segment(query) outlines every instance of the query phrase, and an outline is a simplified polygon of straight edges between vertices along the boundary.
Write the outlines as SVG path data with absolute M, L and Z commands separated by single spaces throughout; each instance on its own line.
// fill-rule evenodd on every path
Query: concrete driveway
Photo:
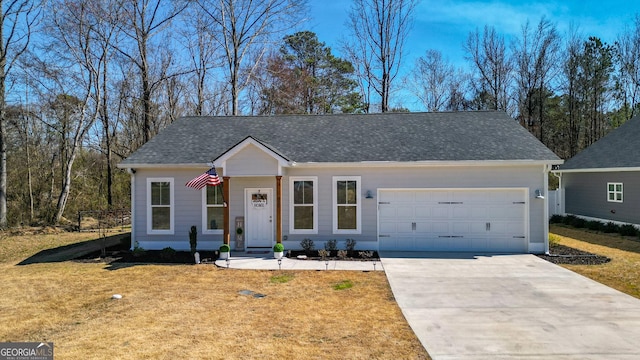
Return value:
M 441 253 L 406 253 L 382 252 L 381 259 L 394 295 L 408 322 L 434 360 L 470 359 L 640 359 L 640 300 L 627 295 L 531 255 L 484 255 Z

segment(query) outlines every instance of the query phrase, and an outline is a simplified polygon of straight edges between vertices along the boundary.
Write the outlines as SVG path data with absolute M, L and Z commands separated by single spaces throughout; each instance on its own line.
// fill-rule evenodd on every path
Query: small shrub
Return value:
M 573 215 L 568 215 L 564 217 L 562 223 L 565 225 L 572 225 L 575 220 L 577 217 Z
M 629 224 L 625 224 L 620 227 L 620 234 L 623 236 L 636 236 L 638 235 L 638 231 L 635 226 Z
M 329 251 L 324 249 L 320 249 L 322 250 L 318 250 L 318 254 L 324 261 L 328 256 L 329 258 Z
M 226 252 L 230 252 L 230 246 L 227 244 L 222 244 L 219 248 L 219 250 L 221 253 Z
M 355 249 L 356 243 L 357 243 L 355 239 L 346 239 L 345 244 L 347 252 L 348 251 L 352 251 Z
M 325 242 L 324 246 L 325 250 L 329 251 L 333 251 L 337 250 L 337 241 L 336 239 L 332 239 Z
M 373 255 L 373 251 L 359 251 L 359 253 L 360 257 L 364 259 L 368 259 L 372 257 Z
M 571 226 L 575 227 L 576 228 L 582 228 L 586 227 L 586 225 L 587 221 L 585 219 L 577 217 L 574 217 L 572 221 Z
M 315 245 L 313 241 L 313 240 L 306 238 L 300 242 L 300 245 L 305 252 L 309 252 L 314 250 L 315 249 Z
M 191 226 L 189 234 L 190 250 L 192 255 L 195 254 L 197 246 L 197 230 L 196 226 Z
M 599 231 L 602 225 L 602 223 L 598 221 L 594 220 L 587 222 L 586 227 L 590 230 L 595 231 Z
M 164 260 L 168 260 L 172 259 L 175 255 L 176 251 L 172 248 L 171 247 L 167 247 L 163 249 L 162 249 L 160 253 L 160 258 Z
M 284 252 L 284 247 L 282 243 L 276 243 L 273 247 L 273 251 L 276 252 Z
M 549 223 L 552 224 L 558 224 L 562 223 L 564 218 L 562 215 L 556 214 L 550 217 Z
M 344 259 L 347 257 L 347 250 L 338 250 L 337 252 L 337 256 L 338 258 L 343 260 Z
M 612 222 L 608 222 L 604 225 L 603 230 L 606 233 L 614 233 L 619 232 L 619 226 Z

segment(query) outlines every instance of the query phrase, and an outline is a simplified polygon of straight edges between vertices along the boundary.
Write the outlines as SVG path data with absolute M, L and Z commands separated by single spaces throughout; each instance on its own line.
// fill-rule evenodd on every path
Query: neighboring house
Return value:
M 552 165 L 562 164 L 561 160 L 517 123 L 502 112 L 452 112 L 448 113 L 398 113 L 312 116 L 296 115 L 261 117 L 189 117 L 178 119 L 118 166 L 130 170 L 132 191 L 132 243 L 147 249 L 189 249 L 188 232 L 192 225 L 198 226 L 198 249 L 215 249 L 226 239 L 235 249 L 269 248 L 280 239 L 287 249 L 300 249 L 300 240 L 312 239 L 318 249 L 327 241 L 334 238 L 342 249 L 347 238 L 357 240 L 356 249 L 424 251 L 451 251 L 545 253 L 548 245 L 547 200 L 543 197 L 547 190 L 547 177 Z M 209 169 L 213 162 L 224 185 L 196 190 L 184 186 L 188 181 Z
M 640 117 L 634 117 L 570 159 L 553 172 L 560 177 L 559 195 L 561 212 L 600 220 L 636 224 L 640 224 Z

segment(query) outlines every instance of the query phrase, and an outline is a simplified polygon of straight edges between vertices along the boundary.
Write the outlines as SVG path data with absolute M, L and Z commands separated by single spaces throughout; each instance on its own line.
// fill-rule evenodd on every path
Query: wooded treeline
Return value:
M 347 112 L 425 111 L 504 110 L 564 159 L 570 157 L 637 113 L 640 98 L 640 17 L 634 18 L 611 45 L 603 42 L 595 34 L 559 33 L 555 24 L 543 18 L 534 24 L 523 24 L 520 36 L 507 38 L 490 25 L 470 33 L 463 45 L 468 67 L 459 68 L 437 49 L 411 49 L 413 53 L 424 53 L 413 65 L 404 60 L 417 0 L 352 0 L 347 24 L 334 24 L 346 34 L 342 43 L 327 45 L 313 32 L 303 30 L 309 15 L 305 1 L 295 0 L 49 0 L 0 0 L 0 228 L 21 225 L 58 223 L 82 210 L 130 207 L 129 175 L 115 165 L 176 119 L 186 115 L 239 115 L 318 114 Z

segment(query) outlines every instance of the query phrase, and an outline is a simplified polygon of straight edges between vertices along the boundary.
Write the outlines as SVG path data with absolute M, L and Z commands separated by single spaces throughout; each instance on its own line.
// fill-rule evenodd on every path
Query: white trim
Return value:
M 619 203 L 623 203 L 624 199 L 624 187 L 622 182 L 607 182 L 607 202 Z M 609 188 L 610 184 L 614 186 L 614 190 L 610 192 Z M 620 185 L 621 190 L 619 191 L 616 190 L 617 185 Z M 611 193 L 612 194 L 614 195 L 614 199 L 612 201 L 610 198 Z M 617 200 L 617 194 L 620 194 L 620 200 Z
M 136 221 L 136 208 L 135 204 L 136 204 L 135 198 L 136 194 L 136 185 L 135 187 L 136 181 L 135 170 L 130 168 L 128 172 L 130 173 L 131 177 L 130 179 L 131 183 L 131 192 L 130 196 L 131 200 L 131 239 L 130 250 L 134 251 L 134 247 L 137 239 L 136 232 L 136 225 L 135 227 Z
M 212 205 L 207 204 L 207 189 L 211 186 L 205 186 L 201 191 L 202 195 L 202 199 L 201 203 L 202 209 L 202 235 L 217 234 L 223 234 L 224 229 L 219 229 L 213 230 L 208 228 L 207 213 L 208 207 L 220 208 L 224 209 L 224 204 L 216 205 L 212 204 Z
M 361 176 L 333 176 L 331 185 L 332 191 L 332 202 L 333 234 L 362 234 L 362 208 L 361 199 L 363 196 L 361 182 Z M 337 188 L 336 183 L 339 181 L 356 181 L 356 229 L 338 229 L 337 194 Z
M 175 199 L 174 182 L 174 178 L 166 177 L 159 178 L 147 178 L 146 181 L 147 202 L 146 206 L 147 210 L 147 234 L 152 235 L 173 235 L 175 231 Z M 152 230 L 152 209 L 151 200 L 152 196 L 151 191 L 151 184 L 157 182 L 168 182 L 170 187 L 170 202 L 169 206 L 170 212 L 170 228 L 167 230 Z
M 318 234 L 318 176 L 291 176 L 289 179 L 289 234 Z M 294 199 L 294 181 L 313 181 L 313 204 L 311 205 L 313 208 L 313 229 L 295 229 L 294 209 L 295 208 Z
M 553 170 L 552 173 L 580 173 L 603 172 L 629 172 L 640 171 L 640 167 L 613 167 L 611 168 L 592 168 L 570 169 L 564 169 L 566 170 L 561 169 Z

